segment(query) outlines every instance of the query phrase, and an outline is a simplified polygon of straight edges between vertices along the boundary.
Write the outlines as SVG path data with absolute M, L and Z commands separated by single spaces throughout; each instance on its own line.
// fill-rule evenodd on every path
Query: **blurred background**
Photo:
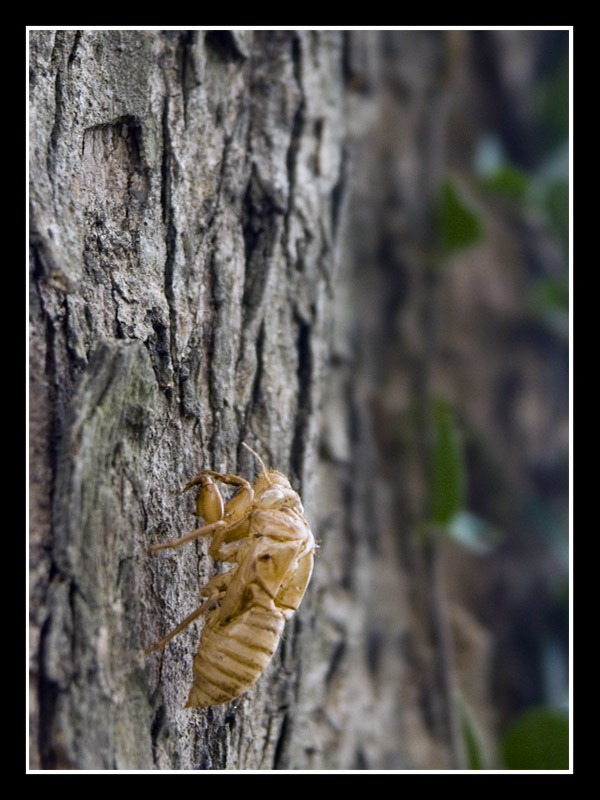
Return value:
M 397 487 L 392 514 L 401 525 L 401 550 L 413 577 L 423 570 L 425 584 L 413 592 L 415 607 L 432 614 L 432 639 L 455 669 L 463 706 L 453 724 L 464 728 L 471 765 L 486 763 L 485 751 L 506 768 L 566 768 L 569 646 L 569 36 L 568 30 L 484 30 L 475 31 L 391 31 L 378 34 L 379 66 L 368 65 L 365 53 L 349 51 L 348 62 L 357 92 L 369 93 L 369 86 L 383 84 L 377 122 L 358 148 L 359 177 L 351 205 L 349 256 L 363 320 L 355 336 L 365 356 L 359 385 L 369 399 L 378 454 L 388 483 Z

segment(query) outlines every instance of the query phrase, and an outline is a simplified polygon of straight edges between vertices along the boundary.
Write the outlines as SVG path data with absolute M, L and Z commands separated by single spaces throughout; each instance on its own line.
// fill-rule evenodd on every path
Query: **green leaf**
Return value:
M 442 182 L 439 195 L 437 212 L 438 228 L 442 257 L 446 257 L 457 251 L 475 244 L 482 237 L 483 227 L 480 215 L 473 210 L 463 196 L 456 183 L 449 177 Z
M 569 725 L 567 715 L 557 710 L 548 708 L 539 708 L 526 713 L 517 720 L 506 734 L 501 744 L 502 757 L 506 769 L 515 770 L 569 770 Z
M 431 521 L 442 526 L 448 525 L 458 512 L 463 508 L 465 495 L 466 472 L 461 440 L 451 412 L 443 400 L 437 399 L 434 404 L 434 437 L 432 457 L 431 490 Z

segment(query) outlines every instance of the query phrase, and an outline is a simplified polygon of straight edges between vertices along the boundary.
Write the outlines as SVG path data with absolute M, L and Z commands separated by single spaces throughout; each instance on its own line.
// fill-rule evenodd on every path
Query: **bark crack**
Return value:
M 287 765 L 287 746 L 289 739 L 289 717 L 288 713 L 285 713 L 282 720 L 277 740 L 275 744 L 273 760 L 273 769 L 276 770 L 285 769 Z
M 311 393 L 312 389 L 313 363 L 311 344 L 312 326 L 299 319 L 297 342 L 298 364 L 297 369 L 298 391 L 297 409 L 294 424 L 294 432 L 290 456 L 291 473 L 301 488 L 302 485 L 303 468 L 307 442 L 308 423 L 312 413 L 312 400 Z
M 286 242 L 289 235 L 289 225 L 294 202 L 294 198 L 296 187 L 296 172 L 297 160 L 305 124 L 305 116 L 306 104 L 303 90 L 301 73 L 302 63 L 301 40 L 297 34 L 292 38 L 292 61 L 294 78 L 300 94 L 300 98 L 294 113 L 291 129 L 290 140 L 286 157 L 286 165 L 289 191 L 287 212 L 285 219 L 285 236 Z
M 161 193 L 162 217 L 166 227 L 166 255 L 164 271 L 164 290 L 169 312 L 169 353 L 170 361 L 169 368 L 171 372 L 175 371 L 177 348 L 176 334 L 177 326 L 177 310 L 174 289 L 174 273 L 177 248 L 177 233 L 172 202 L 172 169 L 173 147 L 169 123 L 169 113 L 170 107 L 169 96 L 166 95 L 163 102 L 162 119 L 162 141 L 163 147 L 161 169 L 161 176 L 162 180 Z

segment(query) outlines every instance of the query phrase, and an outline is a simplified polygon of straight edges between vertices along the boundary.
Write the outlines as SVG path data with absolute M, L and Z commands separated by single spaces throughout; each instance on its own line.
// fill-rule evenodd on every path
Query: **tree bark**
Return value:
M 465 766 L 453 695 L 460 682 L 486 726 L 490 636 L 471 613 L 445 606 L 441 553 L 421 547 L 417 531 L 426 501 L 426 464 L 418 432 L 407 437 L 408 410 L 432 392 L 439 339 L 431 328 L 458 284 L 433 285 L 430 280 L 431 208 L 445 164 L 449 86 L 456 77 L 456 42 L 442 32 L 230 31 L 39 31 L 30 32 L 31 318 L 30 357 L 30 764 L 32 769 L 163 770 L 441 769 Z M 180 489 L 203 468 L 255 476 L 257 467 L 242 440 L 259 452 L 268 466 L 290 475 L 319 545 L 312 582 L 273 659 L 256 686 L 232 704 L 184 711 L 201 625 L 191 625 L 157 655 L 143 652 L 199 605 L 201 586 L 221 568 L 208 557 L 204 540 L 151 556 L 147 548 L 195 528 L 191 498 Z M 462 670 L 449 631 L 459 626 L 468 653 Z M 437 383 L 463 397 L 443 368 Z
M 239 443 L 248 440 L 270 465 L 288 473 L 309 507 L 316 449 L 320 379 L 329 350 L 330 303 L 345 179 L 342 37 L 338 34 L 202 32 L 35 31 L 31 33 L 31 117 L 32 337 L 31 342 L 32 766 L 49 768 L 275 768 L 288 765 L 304 640 L 316 610 L 314 593 L 290 626 L 275 663 L 254 691 L 231 708 L 183 712 L 198 630 L 187 630 L 160 655 L 145 659 L 141 652 L 198 604 L 199 590 L 213 570 L 202 543 L 168 557 L 149 557 L 148 545 L 184 532 L 194 519 L 179 489 L 200 467 L 254 474 L 255 464 Z

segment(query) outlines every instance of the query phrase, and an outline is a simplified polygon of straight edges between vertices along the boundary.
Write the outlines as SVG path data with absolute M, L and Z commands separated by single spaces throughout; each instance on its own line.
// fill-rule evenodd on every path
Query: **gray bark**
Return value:
M 310 660 L 301 643 L 311 640 L 320 579 L 287 634 L 275 663 L 256 689 L 232 708 L 183 712 L 198 629 L 190 628 L 160 655 L 145 659 L 141 652 L 198 604 L 199 588 L 213 570 L 201 543 L 167 557 L 148 557 L 148 545 L 184 533 L 193 521 L 190 505 L 179 493 L 187 478 L 204 467 L 253 474 L 256 465 L 239 444 L 244 439 L 257 448 L 269 464 L 289 474 L 314 516 L 314 477 L 321 375 L 329 353 L 330 301 L 339 249 L 339 222 L 345 176 L 344 135 L 343 39 L 338 33 L 130 32 L 36 31 L 31 34 L 31 105 L 32 343 L 31 348 L 32 764 L 39 767 L 92 768 L 268 768 L 289 765 L 301 666 Z M 337 646 L 319 643 L 322 659 Z
M 515 239 L 504 228 L 484 256 L 465 273 L 433 286 L 428 268 L 432 202 L 445 163 L 449 86 L 460 81 L 460 40 L 439 32 L 209 31 L 32 31 L 30 41 L 31 274 L 30 455 L 30 761 L 32 769 L 201 769 L 260 770 L 441 769 L 465 765 L 453 696 L 459 686 L 487 737 L 494 730 L 489 696 L 490 634 L 472 612 L 482 595 L 467 596 L 459 577 L 483 566 L 420 544 L 418 529 L 427 501 L 425 443 L 411 411 L 437 388 L 460 400 L 502 450 L 506 440 L 493 421 L 497 371 L 479 373 L 480 386 L 469 385 L 474 336 L 460 331 L 461 318 L 478 318 L 479 330 L 494 325 L 488 310 L 520 273 L 492 269 Z M 201 624 L 186 629 L 158 655 L 142 652 L 198 606 L 200 587 L 221 567 L 208 557 L 204 540 L 151 557 L 148 547 L 191 531 L 193 499 L 180 491 L 191 476 L 206 468 L 254 476 L 257 466 L 240 442 L 252 445 L 270 466 L 290 475 L 320 546 L 311 585 L 264 676 L 238 702 L 205 710 L 184 710 Z M 434 325 L 440 310 L 452 338 L 441 351 Z M 562 407 L 547 414 L 547 433 L 565 413 Z

